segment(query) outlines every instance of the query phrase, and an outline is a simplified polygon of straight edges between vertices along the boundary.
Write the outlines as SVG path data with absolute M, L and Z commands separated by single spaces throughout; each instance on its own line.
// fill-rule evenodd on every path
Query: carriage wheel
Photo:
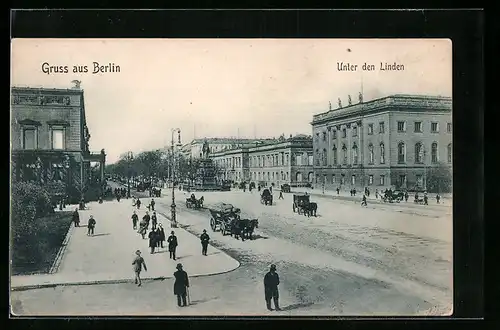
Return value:
M 293 210 L 294 214 L 296 212 L 295 205 L 295 204 L 292 205 Z
M 223 236 L 227 235 L 226 234 L 226 228 L 224 223 L 223 221 L 220 225 L 220 228 Z
M 211 218 L 210 221 L 210 225 L 212 229 L 215 233 L 216 230 L 216 227 L 215 222 L 213 218 Z

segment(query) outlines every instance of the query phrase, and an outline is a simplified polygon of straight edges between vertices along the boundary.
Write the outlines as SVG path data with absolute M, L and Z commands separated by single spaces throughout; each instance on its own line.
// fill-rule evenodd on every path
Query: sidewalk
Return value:
M 60 285 L 71 285 L 126 282 L 132 281 L 134 276 L 132 263 L 137 249 L 141 250 L 149 271 L 141 273 L 144 279 L 159 279 L 172 278 L 175 271 L 177 263 L 182 263 L 190 277 L 218 274 L 231 271 L 239 267 L 239 262 L 219 250 L 210 247 L 208 256 L 202 256 L 199 238 L 180 228 L 170 228 L 170 221 L 157 212 L 158 222 L 162 223 L 167 237 L 173 229 L 180 243 L 177 249 L 177 260 L 170 260 L 167 247 L 151 255 L 148 247 L 149 239 L 143 239 L 132 227 L 131 215 L 134 210 L 131 199 L 125 199 L 120 202 L 112 201 L 101 204 L 95 203 L 88 203 L 89 210 L 80 211 L 81 228 L 72 227 L 69 240 L 65 248 L 58 270 L 53 274 L 48 274 L 17 276 L 11 276 L 11 287 L 16 289 Z M 97 220 L 94 237 L 87 236 L 86 223 L 91 214 Z M 147 209 L 143 206 L 136 212 L 141 220 Z

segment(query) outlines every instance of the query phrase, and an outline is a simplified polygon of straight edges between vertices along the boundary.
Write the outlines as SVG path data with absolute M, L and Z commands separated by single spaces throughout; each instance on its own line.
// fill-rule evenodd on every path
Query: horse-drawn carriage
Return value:
M 198 209 L 203 207 L 204 199 L 203 195 L 200 199 L 196 199 L 195 195 L 193 194 L 192 193 L 190 197 L 186 199 L 186 206 L 187 208 L 191 208 Z
M 415 204 L 419 204 L 423 205 L 427 204 L 426 198 L 427 200 L 427 196 L 425 193 L 423 197 L 421 197 L 417 194 L 419 193 L 416 193 L 414 198 L 414 202 Z
M 387 202 L 391 203 L 395 202 L 399 203 L 399 202 L 403 201 L 404 197 L 404 192 L 400 191 L 396 191 L 388 190 L 389 191 L 385 191 L 383 196 L 382 197 L 383 202 Z
M 312 216 L 310 215 L 316 216 L 317 208 L 317 203 L 313 202 L 310 201 L 310 196 L 307 194 L 294 194 L 293 197 L 293 210 L 294 214 L 296 211 L 300 216 L 300 214 L 304 214 L 306 216 Z
M 273 197 L 269 189 L 265 188 L 264 188 L 261 194 L 261 203 L 265 205 L 272 205 L 273 203 Z
M 211 215 L 210 224 L 213 231 L 221 231 L 223 235 L 229 234 L 237 239 L 241 237 L 243 242 L 246 239 L 253 239 L 252 235 L 255 228 L 258 228 L 258 219 L 241 218 L 241 210 L 230 204 L 222 203 L 208 209 Z

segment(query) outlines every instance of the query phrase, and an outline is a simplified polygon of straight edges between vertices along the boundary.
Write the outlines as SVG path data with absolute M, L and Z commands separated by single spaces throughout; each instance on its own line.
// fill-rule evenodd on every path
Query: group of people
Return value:
M 87 222 L 87 236 L 94 236 L 94 230 L 96 225 L 96 221 L 92 214 L 90 216 Z M 78 208 L 76 208 L 72 216 L 72 223 L 73 221 L 75 227 L 80 227 L 80 218 L 78 210 Z
M 132 206 L 138 208 L 136 209 L 140 209 L 140 208 L 142 204 L 142 200 L 141 202 L 140 198 L 136 198 L 134 195 L 132 198 Z M 145 207 L 150 211 L 155 211 L 155 203 L 154 199 L 151 199 L 150 203 Z

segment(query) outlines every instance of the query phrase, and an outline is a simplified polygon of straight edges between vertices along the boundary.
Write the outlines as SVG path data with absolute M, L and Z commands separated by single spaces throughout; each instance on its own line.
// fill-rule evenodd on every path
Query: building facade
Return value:
M 313 145 L 311 136 L 302 135 L 298 135 L 287 139 L 283 137 L 267 143 L 259 143 L 213 153 L 211 157 L 219 169 L 219 174 L 221 179 L 230 180 L 237 182 L 254 182 L 257 184 L 274 185 L 279 186 L 286 183 L 295 186 L 303 186 L 313 181 Z
M 85 114 L 84 93 L 80 88 L 68 89 L 56 89 L 13 87 L 11 93 L 11 174 L 13 183 L 20 181 L 34 181 L 43 185 L 54 196 L 68 195 L 72 202 L 79 201 L 81 197 L 88 198 L 89 188 L 94 187 L 101 189 L 104 182 L 104 176 L 105 156 L 104 149 L 99 153 L 90 153 L 89 148 L 90 133 L 87 126 Z M 100 166 L 97 174 L 91 171 L 91 162 L 98 162 Z
M 204 138 L 200 139 L 193 139 L 190 143 L 186 144 L 182 147 L 183 155 L 186 156 L 190 155 L 193 158 L 202 158 L 202 150 L 205 140 L 209 143 L 210 153 L 215 153 L 226 150 L 241 148 L 246 145 L 250 144 L 259 143 L 265 143 L 273 141 L 275 139 L 253 139 L 231 138 Z
M 371 190 L 388 188 L 405 189 L 426 189 L 426 174 L 429 168 L 444 164 L 452 168 L 452 101 L 449 97 L 409 95 L 394 95 L 333 110 L 313 116 L 312 126 L 313 136 L 315 186 L 323 186 L 327 189 L 362 189 L 368 186 Z

